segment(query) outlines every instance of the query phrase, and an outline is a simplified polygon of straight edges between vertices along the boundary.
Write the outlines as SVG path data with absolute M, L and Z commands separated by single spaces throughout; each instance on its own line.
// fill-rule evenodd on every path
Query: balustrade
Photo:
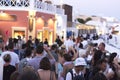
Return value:
M 9 8 L 13 8 L 14 9 L 15 8 L 19 10 L 21 7 L 24 11 L 24 9 L 35 10 L 33 9 L 38 10 L 45 11 L 54 13 L 59 14 L 64 14 L 64 10 L 56 7 L 55 5 L 48 3 L 43 2 L 39 0 L 0 0 L 0 9 L 4 8 L 3 9 L 7 8 L 5 9 Z

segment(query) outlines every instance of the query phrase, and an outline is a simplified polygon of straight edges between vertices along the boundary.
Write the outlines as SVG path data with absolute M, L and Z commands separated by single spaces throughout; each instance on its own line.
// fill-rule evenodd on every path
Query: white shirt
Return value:
M 88 55 L 87 58 L 88 61 L 91 61 L 93 56 L 94 55 Z
M 14 52 L 10 51 L 6 51 L 1 54 L 2 59 L 4 55 L 9 54 L 10 54 L 11 58 L 11 63 L 10 64 L 14 66 L 17 66 L 15 65 L 19 63 L 19 59 L 18 55 Z
M 70 72 L 68 72 L 66 76 L 66 80 L 72 80 L 72 76 Z M 73 73 L 73 77 L 75 75 L 81 75 L 82 73 L 83 72 L 79 72 L 79 74 L 77 74 L 74 68 L 72 69 Z
M 72 46 L 72 48 L 74 44 L 72 40 L 69 39 L 65 41 L 64 44 L 66 47 L 67 52 L 69 48 L 70 47 Z
M 85 39 L 84 41 L 80 42 L 83 44 L 83 48 L 87 48 L 86 47 L 88 43 Z
M 24 44 L 24 41 L 22 40 L 18 40 L 18 46 L 20 50 L 22 48 L 22 44 Z

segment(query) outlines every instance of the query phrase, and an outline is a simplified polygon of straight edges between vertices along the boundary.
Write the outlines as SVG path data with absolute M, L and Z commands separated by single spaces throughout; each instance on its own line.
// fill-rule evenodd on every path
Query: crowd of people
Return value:
M 8 44 L 6 44 L 2 42 L 0 44 L 0 57 L 3 61 L 3 66 L 1 67 L 0 71 L 3 67 L 3 76 L 0 76 L 4 78 L 1 80 L 120 80 L 120 61 L 119 57 L 116 52 L 112 53 L 111 54 L 109 49 L 109 51 L 105 50 L 105 43 L 103 42 L 99 43 L 101 44 L 95 43 L 91 43 L 93 42 L 86 39 L 85 40 L 82 36 L 76 37 L 78 38 L 73 38 L 70 36 L 68 36 L 66 40 L 63 39 L 58 36 L 55 41 L 52 45 L 49 45 L 49 43 L 47 39 L 46 38 L 44 42 L 41 42 L 36 38 L 34 42 L 32 41 L 32 37 L 30 36 L 28 41 L 25 42 L 25 40 L 20 38 L 22 37 L 18 35 L 18 39 L 12 39 L 11 37 L 7 43 Z M 97 38 L 98 40 L 98 35 Z

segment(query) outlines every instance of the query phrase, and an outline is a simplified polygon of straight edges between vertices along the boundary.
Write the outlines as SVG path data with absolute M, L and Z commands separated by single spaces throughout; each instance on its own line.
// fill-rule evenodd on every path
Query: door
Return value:
M 14 38 L 18 38 L 18 36 L 21 36 L 22 39 L 24 34 L 25 36 L 25 31 L 22 31 L 14 30 Z

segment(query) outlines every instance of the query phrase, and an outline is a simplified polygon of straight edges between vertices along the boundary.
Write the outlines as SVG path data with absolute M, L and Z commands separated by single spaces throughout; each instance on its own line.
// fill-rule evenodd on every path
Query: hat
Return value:
M 83 66 L 86 66 L 87 65 L 85 59 L 83 58 L 77 58 L 74 63 L 74 66 L 81 66 L 79 65 Z

